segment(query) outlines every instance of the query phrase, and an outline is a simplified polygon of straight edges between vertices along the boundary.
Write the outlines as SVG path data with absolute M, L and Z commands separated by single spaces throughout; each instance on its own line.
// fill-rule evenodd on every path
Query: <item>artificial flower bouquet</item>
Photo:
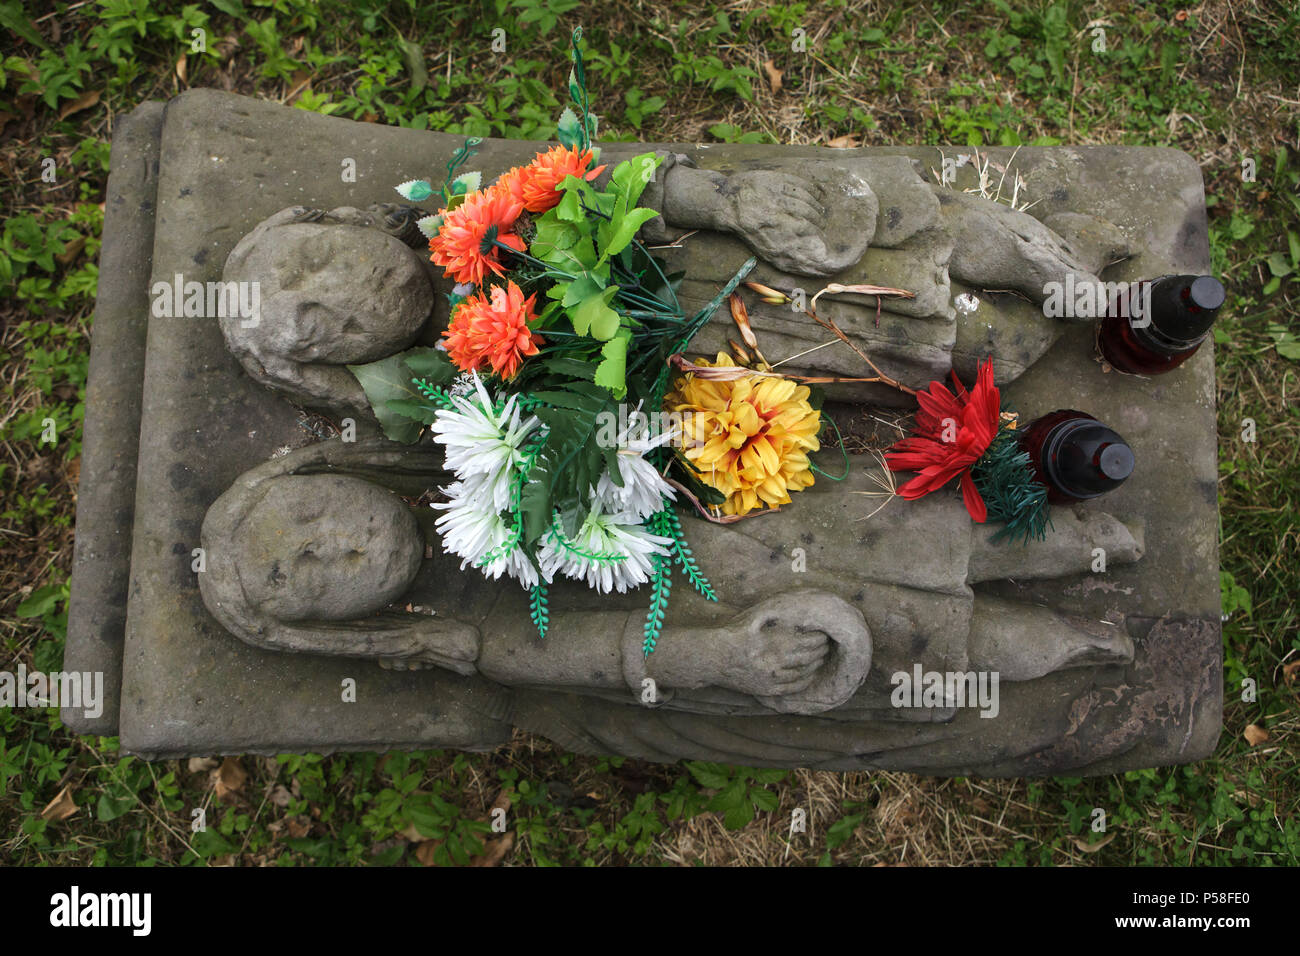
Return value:
M 389 439 L 413 443 L 427 430 L 454 478 L 434 505 L 443 548 L 491 579 L 513 578 L 529 591 L 532 620 L 543 637 L 548 627 L 547 586 L 560 577 L 582 582 L 603 594 L 651 585 L 642 651 L 652 653 L 661 632 L 675 564 L 706 599 L 716 598 L 691 552 L 673 504 L 684 497 L 707 519 L 726 523 L 779 508 L 812 484 L 823 416 L 812 385 L 834 381 L 881 382 L 918 398 L 917 434 L 898 443 L 885 458 L 889 469 L 920 471 L 899 493 L 914 499 L 959 479 L 972 519 L 1005 521 L 1001 535 L 1043 536 L 1048 517 L 1044 489 L 1035 482 L 1015 436 L 1015 416 L 1001 412 L 988 361 L 970 393 L 957 381 L 955 396 L 937 381 L 920 394 L 888 377 L 830 320 L 804 311 L 867 361 L 876 376 L 854 380 L 779 375 L 759 351 L 736 289 L 757 262 L 751 258 L 702 310 L 688 317 L 676 297 L 677 281 L 635 236 L 658 212 L 637 206 L 661 159 L 649 152 L 608 168 L 593 141 L 598 122 L 589 109 L 578 29 L 573 38 L 568 106 L 557 121 L 557 144 L 484 186 L 480 172 L 459 172 L 482 141 L 470 138 L 450 159 L 440 188 L 427 180 L 407 180 L 396 188 L 409 203 L 437 199 L 442 209 L 419 220 L 432 260 L 454 283 L 449 324 L 437 348 L 414 348 L 369 365 L 351 366 Z M 749 350 L 732 342 L 739 364 L 724 353 L 691 363 L 681 353 L 725 299 Z M 910 296 L 905 289 L 832 283 L 819 293 Z M 789 304 L 788 294 L 748 281 L 765 303 Z
M 450 321 L 437 348 L 415 348 L 370 365 L 352 366 L 388 438 L 412 443 L 427 429 L 454 477 L 435 504 L 443 548 L 495 581 L 505 574 L 529 590 L 532 619 L 543 636 L 547 628 L 547 586 L 559 576 L 579 581 L 603 594 L 651 585 L 643 652 L 653 652 L 662 625 L 675 563 L 708 600 L 715 596 L 692 556 L 673 503 L 682 494 L 705 514 L 723 521 L 788 502 L 789 494 L 813 483 L 808 453 L 817 449 L 821 418 L 808 388 L 772 372 L 734 368 L 726 355 L 675 377 L 673 361 L 756 263 L 751 258 L 704 309 L 688 317 L 676 297 L 676 281 L 636 238 L 639 228 L 659 213 L 636 205 L 661 160 L 649 152 L 608 169 L 592 141 L 598 125 L 588 106 L 579 37 L 575 31 L 567 106 L 557 123 L 559 143 L 486 185 L 478 172 L 460 172 L 480 141 L 471 139 L 452 156 L 441 188 L 426 180 L 407 181 L 396 188 L 408 202 L 439 201 L 441 210 L 418 221 L 434 262 L 454 283 Z

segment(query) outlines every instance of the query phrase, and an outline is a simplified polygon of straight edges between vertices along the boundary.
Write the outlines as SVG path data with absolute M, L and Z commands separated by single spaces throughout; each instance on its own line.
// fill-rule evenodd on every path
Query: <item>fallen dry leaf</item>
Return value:
M 86 241 L 85 236 L 80 236 L 65 245 L 64 251 L 55 255 L 56 261 L 63 265 L 68 265 L 78 257 L 84 248 Z
M 441 846 L 443 841 L 437 840 L 426 840 L 416 845 L 415 855 L 418 861 L 425 866 L 435 866 L 434 855 L 438 847 Z
M 1252 747 L 1266 742 L 1270 739 L 1267 731 L 1254 723 L 1247 725 L 1242 735 Z
M 1297 679 L 1297 674 L 1300 673 L 1300 660 L 1284 665 L 1282 671 L 1284 680 L 1288 683 L 1294 683 Z
M 288 817 L 285 821 L 288 834 L 291 838 L 301 838 L 307 836 L 311 829 L 310 823 L 304 820 L 300 817 Z
M 247 779 L 248 775 L 237 757 L 226 757 L 214 774 L 216 797 L 223 800 L 238 793 Z
M 41 812 L 41 818 L 48 821 L 62 821 L 76 813 L 78 808 L 72 797 L 70 785 L 63 787 L 58 794 Z
M 782 88 L 782 83 L 784 72 L 778 69 L 773 60 L 769 59 L 763 63 L 763 68 L 766 74 L 769 86 L 773 94 L 779 93 Z
M 514 832 L 506 832 L 496 839 L 487 842 L 484 853 L 471 859 L 470 865 L 476 867 L 490 867 L 497 866 L 513 848 L 514 842 Z
M 188 759 L 187 770 L 192 773 L 197 773 L 208 772 L 217 768 L 220 762 L 216 758 L 206 757 L 192 757 Z
M 295 71 L 289 82 L 290 83 L 288 91 L 283 102 L 290 105 L 304 89 L 310 90 L 313 75 L 304 71 Z
M 235 51 L 240 48 L 240 44 L 234 35 L 227 35 L 216 42 L 213 47 L 218 56 L 223 63 L 228 60 Z
M 1118 830 L 1114 830 L 1095 843 L 1090 843 L 1081 837 L 1074 837 L 1073 841 L 1077 848 L 1086 853 L 1096 853 L 1115 839 L 1118 834 Z
M 281 808 L 287 807 L 292 799 L 292 795 L 286 787 L 282 784 L 278 784 L 272 788 L 268 796 L 268 800 L 274 805 Z
M 843 149 L 858 148 L 861 144 L 861 140 L 857 137 L 850 134 L 846 134 L 830 140 L 825 145 L 830 148 Z
M 187 79 L 187 58 L 183 53 L 175 63 L 174 69 L 175 75 L 181 85 L 188 86 Z
M 75 113 L 94 106 L 99 102 L 101 94 L 97 89 L 86 92 L 71 102 L 64 105 L 58 115 L 58 119 L 62 120 Z

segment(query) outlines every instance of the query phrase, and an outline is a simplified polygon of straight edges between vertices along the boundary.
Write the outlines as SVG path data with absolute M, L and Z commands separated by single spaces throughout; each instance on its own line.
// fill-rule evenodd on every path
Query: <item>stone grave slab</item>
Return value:
M 1208 343 L 1180 372 L 1149 380 L 1106 373 L 1091 357 L 1091 327 L 1072 325 L 1004 391 L 1006 403 L 1032 416 L 1060 407 L 1083 408 L 1119 429 L 1137 453 L 1138 471 L 1103 502 L 1105 511 L 1140 522 L 1145 548 L 1140 561 L 1095 573 L 982 583 L 976 592 L 1108 623 L 1121 620 L 1135 650 L 1132 663 L 1062 671 L 1002 688 L 999 718 L 985 721 L 972 709 L 909 723 L 836 716 L 694 714 L 546 688 L 508 690 L 490 679 L 442 670 L 388 671 L 371 662 L 258 650 L 227 634 L 205 608 L 190 561 L 207 508 L 246 470 L 314 441 L 295 406 L 251 380 L 225 346 L 215 319 L 151 317 L 149 289 L 155 282 L 219 280 L 230 249 L 260 221 L 291 204 L 326 209 L 391 201 L 392 184 L 436 171 L 461 141 L 457 137 L 346 121 L 209 90 L 192 90 L 165 105 L 146 104 L 125 120 L 115 139 L 92 362 L 66 669 L 103 669 L 109 685 L 104 718 L 92 722 L 69 710 L 64 719 L 78 732 L 120 733 L 122 750 L 151 758 L 199 754 L 451 747 L 481 751 L 504 743 L 518 726 L 579 752 L 835 769 L 896 769 L 955 775 L 1091 774 L 1194 761 L 1213 751 L 1222 715 L 1213 354 Z M 1081 211 L 1107 219 L 1125 232 L 1138 254 L 1105 274 L 1109 280 L 1209 269 L 1203 189 L 1196 163 L 1175 150 L 1117 147 L 1056 147 L 1015 152 L 1035 217 Z M 718 171 L 838 160 L 848 154 L 904 156 L 936 169 L 950 150 L 677 145 L 670 148 Z M 844 521 L 808 529 L 808 562 L 861 545 L 865 559 L 882 560 L 846 511 Z M 415 588 L 429 604 L 492 602 L 491 594 L 466 589 L 448 562 L 432 563 Z M 683 292 L 704 303 L 744 246 L 720 241 L 706 263 L 697 263 Z M 487 139 L 473 165 L 491 176 L 516 163 L 521 144 Z M 720 593 L 743 588 L 744 560 L 707 570 Z M 953 351 L 958 371 L 977 357 L 982 343 L 968 332 Z M 677 612 L 710 624 L 720 612 L 684 598 Z M 699 351 L 715 348 L 725 326 L 714 323 L 700 336 Z M 609 143 L 605 156 L 617 160 L 648 147 Z M 675 266 L 690 268 L 689 245 L 667 253 Z M 343 182 L 338 170 L 345 159 L 355 160 L 356 182 Z M 993 161 L 1008 163 L 1013 151 L 990 149 Z M 768 543 L 761 560 L 786 559 Z M 355 682 L 355 702 L 342 699 L 348 680 Z M 803 496 L 832 493 L 820 484 Z

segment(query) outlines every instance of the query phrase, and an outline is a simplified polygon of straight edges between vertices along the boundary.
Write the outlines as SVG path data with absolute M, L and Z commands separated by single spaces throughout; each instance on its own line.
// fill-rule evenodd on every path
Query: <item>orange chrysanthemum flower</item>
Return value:
M 538 345 L 545 341 L 528 328 L 528 323 L 538 318 L 533 309 L 535 295 L 524 299 L 522 291 L 512 280 L 504 287 L 496 286 L 491 289 L 490 298 L 482 294 L 470 295 L 458 305 L 447 330 L 443 332 L 451 362 L 464 371 L 478 371 L 485 363 L 505 381 L 515 377 L 524 358 L 538 354 Z
M 604 164 L 587 172 L 587 167 L 594 161 L 594 155 L 591 150 L 580 151 L 576 148 L 557 146 L 539 155 L 527 166 L 513 168 L 498 179 L 496 185 L 521 204 L 529 213 L 544 213 L 559 204 L 564 195 L 556 188 L 567 176 L 572 175 L 589 181 L 595 179 L 605 168 Z
M 810 389 L 789 379 L 757 376 L 726 380 L 713 380 L 688 374 L 677 381 L 665 404 L 671 411 L 683 413 L 685 455 L 702 481 L 728 496 L 722 507 L 723 513 L 744 515 L 760 506 L 776 507 L 790 502 L 789 494 L 814 484 L 808 453 L 819 449 L 820 413 L 809 404 Z M 734 366 L 729 356 L 719 352 L 714 366 Z M 709 366 L 703 359 L 696 365 Z
M 500 277 L 505 271 L 500 258 L 500 249 L 494 244 L 494 240 L 520 252 L 527 250 L 524 241 L 511 231 L 523 208 L 522 203 L 513 199 L 506 191 L 495 188 L 473 193 L 458 207 L 446 213 L 439 231 L 430 241 L 431 261 L 445 269 L 447 275 L 458 283 L 481 284 L 489 270 Z

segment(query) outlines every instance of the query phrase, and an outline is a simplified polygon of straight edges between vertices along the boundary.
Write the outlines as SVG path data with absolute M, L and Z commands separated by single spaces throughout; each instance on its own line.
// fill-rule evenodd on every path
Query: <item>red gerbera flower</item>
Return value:
M 526 167 L 514 167 L 499 179 L 497 185 L 531 213 L 544 213 L 559 204 L 564 194 L 556 188 L 567 176 L 572 175 L 589 181 L 595 179 L 605 168 L 604 164 L 589 171 L 588 167 L 594 160 L 593 151 L 557 146 L 539 155 Z
M 917 394 L 919 407 L 914 434 L 897 442 L 885 456 L 892 471 L 918 471 L 918 475 L 899 488 L 899 495 L 911 501 L 941 488 L 960 474 L 964 503 L 972 518 L 981 523 L 987 519 L 987 508 L 972 478 L 971 468 L 987 450 L 998 432 L 1000 411 L 999 390 L 994 386 L 991 358 L 979 366 L 975 387 L 968 393 L 954 373 L 955 396 L 939 381 L 930 382 L 929 390 Z
M 458 305 L 447 330 L 443 333 L 450 359 L 462 371 L 478 371 L 485 362 L 505 381 L 513 378 L 524 358 L 538 354 L 538 344 L 544 344 L 543 339 L 528 328 L 528 323 L 538 318 L 533 310 L 535 295 L 524 298 L 521 290 L 512 280 L 505 287 L 493 286 L 489 298 L 482 294 L 470 295 Z
M 524 241 L 510 231 L 523 209 L 522 203 L 514 199 L 505 190 L 494 188 L 473 193 L 458 207 L 446 213 L 439 231 L 430 241 L 431 261 L 445 269 L 448 276 L 458 283 L 481 285 L 488 270 L 501 277 L 505 271 L 500 259 L 500 249 L 495 245 L 494 240 L 520 252 L 526 249 Z

